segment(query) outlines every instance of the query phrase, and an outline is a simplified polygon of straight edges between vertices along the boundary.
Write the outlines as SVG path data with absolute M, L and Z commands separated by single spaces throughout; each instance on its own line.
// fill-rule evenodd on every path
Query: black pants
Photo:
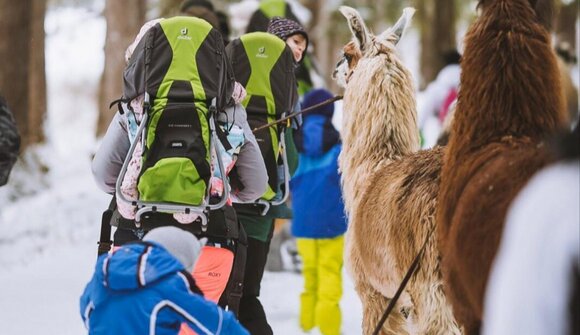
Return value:
M 239 322 L 253 335 L 272 335 L 273 331 L 267 321 L 263 307 L 258 298 L 260 294 L 260 287 L 267 259 L 267 257 L 273 232 L 273 226 L 266 242 L 261 241 L 253 238 L 248 237 L 248 241 L 247 258 L 244 277 L 244 284 L 243 293 L 240 304 Z

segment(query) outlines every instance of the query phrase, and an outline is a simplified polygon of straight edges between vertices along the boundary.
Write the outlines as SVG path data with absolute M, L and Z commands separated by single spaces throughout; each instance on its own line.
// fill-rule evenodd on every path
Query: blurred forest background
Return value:
M 300 7 L 307 9 L 304 24 L 310 35 L 313 55 L 319 72 L 327 87 L 334 87 L 329 75 L 338 57 L 340 48 L 351 36 L 343 18 L 337 10 L 340 5 L 349 5 L 359 10 L 373 31 L 380 32 L 392 24 L 400 14 L 403 7 L 414 6 L 417 10 L 413 28 L 418 33 L 419 89 L 423 89 L 437 74 L 443 65 L 442 53 L 461 45 L 461 34 L 476 14 L 476 1 L 464 0 L 303 0 L 294 0 Z M 71 6 L 92 6 L 97 0 L 0 0 L 0 59 L 2 63 L 0 70 L 0 92 L 7 100 L 15 116 L 22 138 L 22 150 L 44 140 L 42 124 L 46 117 L 47 105 L 45 57 L 45 34 L 44 19 L 46 12 L 56 7 Z M 99 115 L 95 136 L 102 135 L 114 114 L 108 107 L 110 102 L 121 95 L 121 74 L 124 67 L 124 50 L 131 43 L 142 24 L 148 20 L 159 17 L 169 17 L 177 14 L 182 0 L 100 0 L 105 2 L 102 12 L 106 22 L 106 37 L 104 49 L 104 70 L 101 77 L 100 88 L 95 94 L 98 104 Z M 579 13 L 579 0 L 556 0 L 559 10 L 554 16 L 554 35 L 556 44 L 567 43 L 572 55 L 576 55 L 577 42 L 576 25 Z M 212 0 L 216 9 L 230 15 L 232 6 L 247 3 L 256 6 L 257 1 L 236 1 Z M 230 22 L 233 38 L 244 32 Z

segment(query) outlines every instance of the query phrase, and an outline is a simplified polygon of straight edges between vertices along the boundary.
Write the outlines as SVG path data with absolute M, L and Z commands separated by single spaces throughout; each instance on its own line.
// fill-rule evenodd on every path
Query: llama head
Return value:
M 401 38 L 404 31 L 408 26 L 415 11 L 413 8 L 405 8 L 402 15 L 394 26 L 388 29 L 376 37 L 370 32 L 359 13 L 353 8 L 346 6 L 340 6 L 339 11 L 346 17 L 350 29 L 353 35 L 353 40 L 344 46 L 342 58 L 338 62 L 332 75 L 333 79 L 342 87 L 346 86 L 360 59 L 364 57 L 372 57 L 382 53 L 393 53 L 396 45 Z

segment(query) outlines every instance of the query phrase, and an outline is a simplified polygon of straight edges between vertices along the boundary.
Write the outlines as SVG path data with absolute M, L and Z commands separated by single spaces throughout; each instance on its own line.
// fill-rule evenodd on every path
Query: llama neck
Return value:
M 551 133 L 564 124 L 565 120 L 560 82 L 555 54 L 552 49 L 548 33 L 535 21 L 533 12 L 522 6 L 516 7 L 506 2 L 487 10 L 472 27 L 466 36 L 465 43 L 465 50 L 462 60 L 461 84 L 458 101 L 449 147 L 453 151 L 468 151 L 505 136 L 528 137 L 538 140 Z
M 410 73 L 397 60 L 389 59 L 385 54 L 368 59 L 362 59 L 359 63 L 346 88 L 344 99 L 344 110 L 342 130 L 343 147 L 340 159 L 340 166 L 342 174 L 345 203 L 348 211 L 354 206 L 354 202 L 368 177 L 380 165 L 417 151 L 419 147 L 419 133 L 417 123 L 414 87 Z

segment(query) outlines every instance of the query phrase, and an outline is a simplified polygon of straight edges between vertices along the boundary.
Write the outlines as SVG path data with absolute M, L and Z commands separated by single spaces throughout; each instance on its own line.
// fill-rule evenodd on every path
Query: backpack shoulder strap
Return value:
M 243 292 L 243 285 L 247 255 L 247 236 L 242 226 L 238 220 L 239 230 L 239 235 L 236 242 L 235 257 L 230 277 L 226 288 L 219 301 L 220 306 L 228 306 L 228 310 L 232 311 L 238 318 L 240 302 Z
M 100 237 L 98 243 L 98 252 L 97 256 L 107 253 L 111 250 L 112 245 L 113 241 L 111 239 L 111 220 L 114 212 L 117 206 L 115 196 L 113 196 L 109 205 L 108 209 L 103 212 L 102 217 L 101 224 Z

